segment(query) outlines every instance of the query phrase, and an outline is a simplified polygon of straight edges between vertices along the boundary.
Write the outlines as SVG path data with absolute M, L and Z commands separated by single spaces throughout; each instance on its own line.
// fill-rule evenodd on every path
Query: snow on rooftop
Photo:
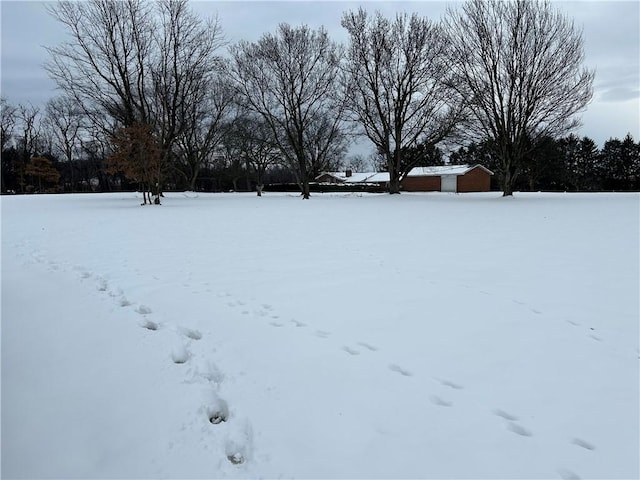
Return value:
M 408 176 L 430 176 L 453 175 L 462 175 L 474 168 L 469 165 L 445 165 L 443 166 L 419 167 L 414 168 L 409 172 Z
M 386 172 L 355 172 L 348 176 L 345 172 L 324 172 L 320 175 L 329 175 L 342 182 L 349 183 L 359 183 L 382 182 L 389 180 L 389 174 Z

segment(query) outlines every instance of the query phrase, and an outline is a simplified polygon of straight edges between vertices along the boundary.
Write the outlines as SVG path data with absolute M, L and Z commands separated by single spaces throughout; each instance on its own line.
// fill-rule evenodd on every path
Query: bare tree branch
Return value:
M 461 120 L 464 109 L 462 98 L 450 86 L 449 75 L 446 67 L 447 40 L 442 29 L 425 18 L 421 18 L 416 15 L 398 14 L 394 20 L 389 20 L 377 11 L 372 17 L 362 7 L 356 12 L 347 12 L 343 15 L 342 26 L 349 32 L 350 40 L 346 70 L 350 81 L 349 109 L 353 119 L 363 127 L 365 134 L 375 145 L 379 153 L 385 156 L 390 178 L 390 193 L 399 193 L 401 180 L 412 167 L 411 162 L 402 162 L 402 151 L 408 147 L 413 147 L 420 143 L 435 145 L 453 134 Z
M 494 143 L 501 161 L 501 172 L 504 195 L 510 195 L 526 154 L 538 138 L 563 136 L 579 125 L 579 120 L 575 115 L 584 109 L 592 97 L 594 72 L 582 67 L 584 59 L 582 33 L 569 20 L 544 0 L 517 0 L 506 2 L 498 0 L 469 0 L 460 12 L 449 10 L 445 25 L 451 37 L 450 69 L 454 75 L 452 86 L 469 100 L 475 134 L 488 138 Z

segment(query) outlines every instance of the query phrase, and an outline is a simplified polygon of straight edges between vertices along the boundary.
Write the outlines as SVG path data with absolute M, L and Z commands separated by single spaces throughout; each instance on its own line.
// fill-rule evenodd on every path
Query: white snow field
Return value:
M 639 477 L 639 248 L 640 194 L 517 194 L 512 199 L 493 194 L 315 195 L 307 202 L 294 195 L 168 193 L 163 206 L 141 207 L 139 194 L 2 196 L 2 478 L 273 478 L 614 479 Z

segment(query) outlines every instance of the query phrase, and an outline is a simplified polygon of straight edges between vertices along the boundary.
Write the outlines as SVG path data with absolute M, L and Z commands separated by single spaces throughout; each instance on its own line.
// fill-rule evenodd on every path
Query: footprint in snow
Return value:
M 571 443 L 591 451 L 595 450 L 595 446 L 592 444 L 586 441 L 579 438 L 574 438 Z
M 520 436 L 531 437 L 533 433 L 524 427 L 511 421 L 509 421 L 507 425 L 508 430 Z
M 274 322 L 269 322 L 270 325 L 277 328 L 283 327 L 283 324 L 282 323 Z
M 518 419 L 519 418 L 514 415 L 513 415 L 500 409 L 495 409 L 494 411 L 493 409 L 493 414 L 502 418 L 508 421 L 517 421 Z
M 209 383 L 217 384 L 215 385 L 219 386 L 224 379 L 224 375 L 222 373 L 213 362 L 209 361 L 204 364 L 205 365 L 196 366 L 194 374 L 193 373 L 194 378 L 202 379 Z
M 157 331 L 159 327 L 159 325 L 158 324 L 154 322 L 149 320 L 145 320 L 142 324 L 141 322 L 141 327 L 151 331 Z
M 543 313 L 539 310 L 534 308 L 530 308 L 530 311 L 535 314 L 541 314 Z
M 51 260 L 48 261 L 49 269 L 52 270 L 56 271 L 60 269 L 60 268 L 59 264 Z
M 563 480 L 581 480 L 580 476 L 574 472 L 570 470 L 562 468 L 563 469 L 558 469 L 558 473 Z
M 430 401 L 435 405 L 445 407 L 450 407 L 454 404 L 450 401 L 445 400 L 438 396 L 434 395 L 433 395 L 429 397 Z
M 304 323 L 296 320 L 291 320 L 291 321 L 295 326 L 296 327 L 300 328 L 301 327 L 305 327 L 308 325 Z
M 349 354 L 353 356 L 361 354 L 360 353 L 360 352 L 354 349 L 347 346 L 343 346 L 342 349 L 344 351 Z
M 246 421 L 236 422 L 237 424 L 231 431 L 226 441 L 225 452 L 227 459 L 232 465 L 239 465 L 243 464 L 249 460 L 251 455 L 253 442 L 253 435 L 252 430 L 248 422 Z
M 108 285 L 107 281 L 103 278 L 99 278 L 97 281 L 96 289 L 99 291 L 103 292 L 107 291 L 108 287 Z
M 143 315 L 144 315 L 152 313 L 152 310 L 148 307 L 144 305 L 139 305 L 135 310 L 138 314 Z
M 567 320 L 565 321 L 573 326 L 580 326 L 580 323 L 570 320 Z
M 176 364 L 185 364 L 189 359 L 191 355 L 185 345 L 174 350 L 171 354 L 172 361 Z
M 464 388 L 463 386 L 455 383 L 451 381 L 444 379 L 438 379 L 436 378 L 437 381 L 444 386 L 446 386 L 453 389 L 460 390 Z
M 217 425 L 227 421 L 229 417 L 229 410 L 228 405 L 226 401 L 220 398 L 214 393 L 211 393 L 211 398 L 208 404 L 204 408 L 208 421 L 213 425 Z
M 120 297 L 124 296 L 123 295 L 123 293 L 121 289 L 117 288 L 116 289 L 112 289 L 108 291 L 108 295 L 113 298 Z
M 370 351 L 377 351 L 378 349 L 377 347 L 367 343 L 363 342 L 358 342 L 358 346 L 359 345 L 365 348 Z
M 179 330 L 178 328 L 179 333 L 188 338 L 194 340 L 200 340 L 202 337 L 202 333 L 197 330 L 191 329 L 184 327 L 179 327 Z
M 395 364 L 390 364 L 389 367 L 390 370 L 400 374 L 400 375 L 405 376 L 412 376 L 411 372 Z
M 123 297 L 120 297 L 119 302 L 118 302 L 121 307 L 126 307 L 132 305 L 132 304 L 125 296 L 121 296 Z
M 326 331 L 320 330 L 316 330 L 315 335 L 320 338 L 328 338 L 330 334 L 331 333 Z

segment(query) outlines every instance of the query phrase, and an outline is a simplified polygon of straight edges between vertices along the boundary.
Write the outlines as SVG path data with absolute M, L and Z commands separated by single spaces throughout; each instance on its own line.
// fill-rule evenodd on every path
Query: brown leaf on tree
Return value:
M 143 194 L 144 203 L 153 203 L 151 200 L 152 190 L 156 195 L 155 203 L 159 203 L 158 193 L 158 186 L 160 182 L 162 161 L 162 151 L 149 125 L 141 123 L 134 123 L 133 125 L 118 130 L 112 139 L 114 147 L 114 153 L 108 158 L 106 172 L 110 174 L 122 173 L 129 179 L 140 183 Z

